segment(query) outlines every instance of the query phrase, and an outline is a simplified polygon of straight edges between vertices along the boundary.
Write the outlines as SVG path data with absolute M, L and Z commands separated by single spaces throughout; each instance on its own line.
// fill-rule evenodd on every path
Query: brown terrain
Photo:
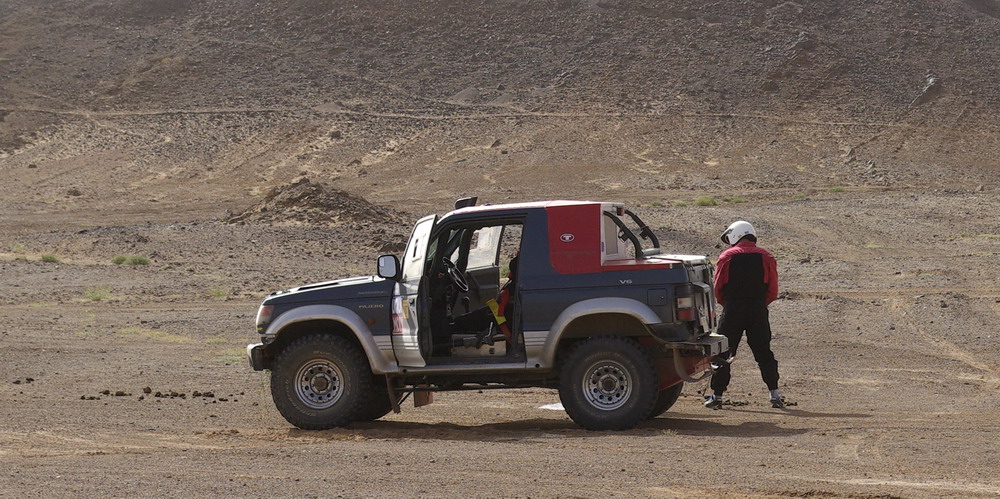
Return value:
M 312 496 L 967 497 L 1000 495 L 1000 329 L 1000 194 L 996 179 L 1000 154 L 1000 0 L 944 0 L 664 2 L 617 0 L 415 2 L 387 1 L 0 0 L 0 496 Z M 265 293 L 307 282 L 373 273 L 377 254 L 399 250 L 417 216 L 444 212 L 463 194 L 493 203 L 548 199 L 624 200 L 650 222 L 670 252 L 718 255 L 717 234 L 735 218 L 751 220 L 779 261 L 783 297 L 770 307 L 784 391 L 794 406 L 772 410 L 746 346 L 734 366 L 731 404 L 716 412 L 700 406 L 701 385 L 689 385 L 673 410 L 628 432 L 587 432 L 559 411 L 538 408 L 559 400 L 550 390 L 441 393 L 433 405 L 338 430 L 303 432 L 283 421 L 270 400 L 267 374 L 250 371 L 242 347 L 256 340 L 252 316 Z M 145 260 L 111 263 L 116 255 L 144 255 Z

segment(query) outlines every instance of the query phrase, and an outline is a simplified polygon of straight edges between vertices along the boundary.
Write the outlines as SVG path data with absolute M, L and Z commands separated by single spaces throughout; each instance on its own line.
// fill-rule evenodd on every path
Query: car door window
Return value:
M 497 266 L 498 249 L 503 226 L 491 226 L 481 228 L 475 231 L 472 235 L 470 243 L 468 262 L 467 269 L 472 270 Z

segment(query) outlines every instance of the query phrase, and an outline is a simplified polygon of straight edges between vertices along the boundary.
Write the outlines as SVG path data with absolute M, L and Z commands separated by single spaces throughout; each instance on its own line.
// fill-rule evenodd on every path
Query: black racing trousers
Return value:
M 719 325 L 718 332 L 727 337 L 729 344 L 729 357 L 733 358 L 745 331 L 747 342 L 759 367 L 762 378 L 769 390 L 777 389 L 779 377 L 777 362 L 770 347 L 772 333 L 770 328 L 768 310 L 764 300 L 727 300 Z M 727 388 L 731 378 L 731 364 L 724 363 L 711 377 L 711 387 L 715 394 L 721 396 Z

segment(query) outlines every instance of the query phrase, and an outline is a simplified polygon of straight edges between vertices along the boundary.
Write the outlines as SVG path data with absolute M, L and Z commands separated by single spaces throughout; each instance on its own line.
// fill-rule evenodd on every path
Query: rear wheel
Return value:
M 678 399 L 682 391 L 683 386 L 683 382 L 677 384 L 660 391 L 658 394 L 652 410 L 647 419 L 652 419 L 657 417 L 667 411 Z
M 560 375 L 560 399 L 569 416 L 579 425 L 589 430 L 620 430 L 632 428 L 649 415 L 656 400 L 657 388 L 656 371 L 649 357 L 639 344 L 630 338 L 618 337 L 599 337 L 585 340 L 576 346 L 564 360 Z
M 275 405 L 285 419 L 299 428 L 310 430 L 325 429 L 347 425 L 361 417 L 371 397 L 373 377 L 364 354 L 357 345 L 341 337 L 317 334 L 303 337 L 292 342 L 276 357 L 271 376 L 271 392 Z

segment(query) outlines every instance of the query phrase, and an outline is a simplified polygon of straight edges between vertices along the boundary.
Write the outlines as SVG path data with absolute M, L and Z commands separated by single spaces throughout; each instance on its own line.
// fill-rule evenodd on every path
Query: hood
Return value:
M 391 297 L 392 292 L 395 281 L 372 276 L 355 277 L 306 285 L 281 291 L 275 292 L 265 298 L 264 304 L 279 304 L 305 302 L 346 300 L 355 299 L 368 299 L 380 297 Z

